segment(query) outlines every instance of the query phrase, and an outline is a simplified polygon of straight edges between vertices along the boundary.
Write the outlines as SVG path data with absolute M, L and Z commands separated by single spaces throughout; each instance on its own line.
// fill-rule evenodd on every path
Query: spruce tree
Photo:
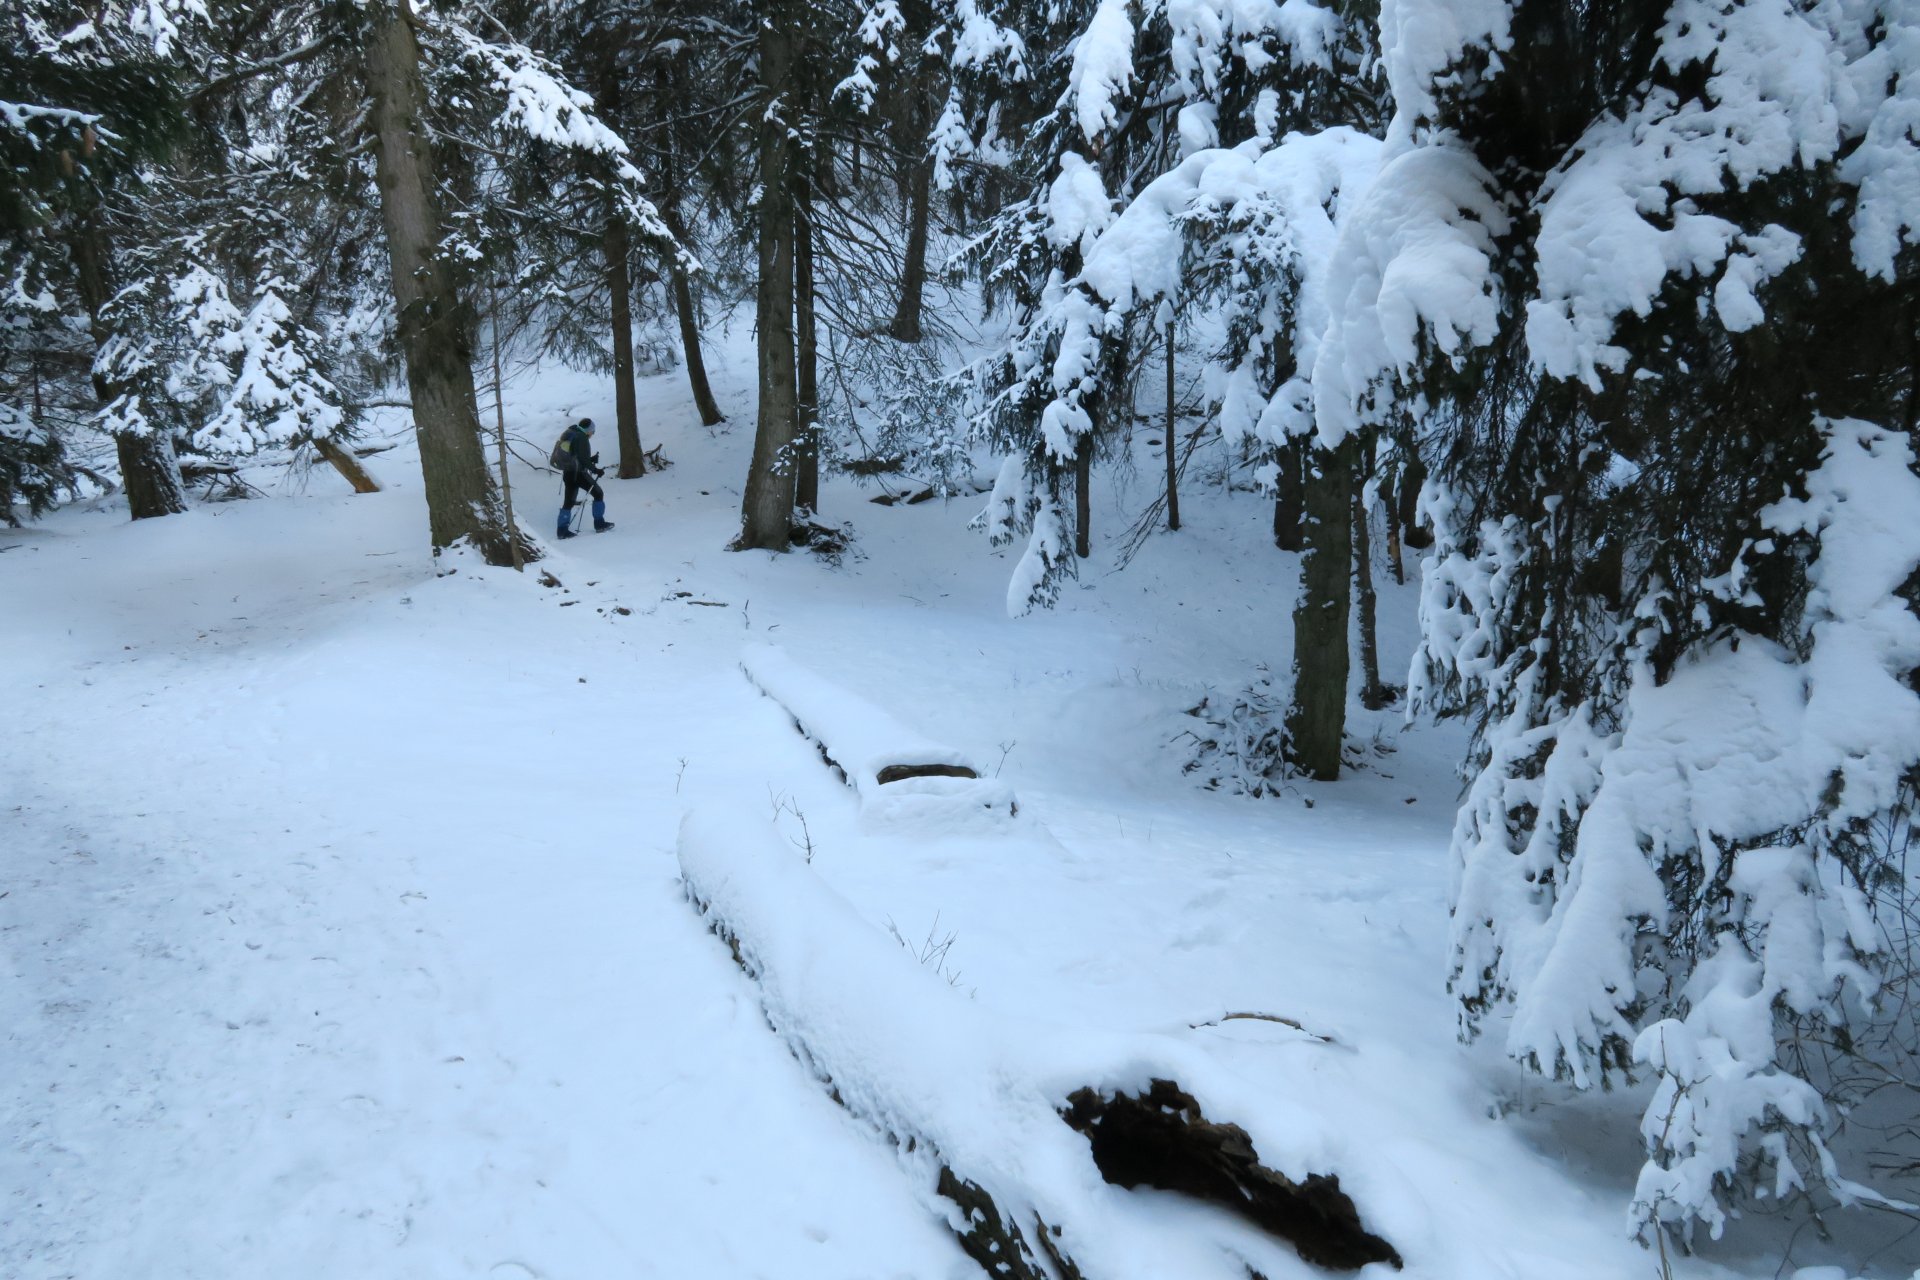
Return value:
M 1521 1062 L 1582 1087 L 1655 1075 L 1635 1217 L 1645 1231 L 1713 1232 L 1759 1198 L 1870 1203 L 1876 1193 L 1849 1181 L 1827 1145 L 1867 1075 L 1910 1071 L 1914 1035 L 1875 994 L 1910 982 L 1915 957 L 1888 926 L 1911 909 L 1901 858 L 1920 760 L 1920 626 L 1911 602 L 1920 546 L 1887 506 L 1918 500 L 1912 402 L 1915 141 L 1907 128 L 1920 43 L 1903 10 L 1870 2 L 1572 5 L 1529 1 L 1445 15 L 1403 2 L 1385 58 L 1398 110 L 1387 160 L 1341 240 L 1333 321 L 1315 369 L 1316 410 L 1324 429 L 1415 431 L 1431 475 L 1421 504 L 1437 535 L 1425 582 L 1418 702 L 1432 712 L 1471 715 L 1478 731 L 1457 827 L 1452 980 L 1467 1035 L 1495 1027 Z

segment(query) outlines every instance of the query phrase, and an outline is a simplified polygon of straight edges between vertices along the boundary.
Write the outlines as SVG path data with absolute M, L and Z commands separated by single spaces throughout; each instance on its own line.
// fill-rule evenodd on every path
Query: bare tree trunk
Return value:
M 1306 775 L 1323 781 L 1339 777 L 1350 660 L 1348 638 L 1351 587 L 1353 446 L 1351 440 L 1334 450 L 1314 449 L 1315 474 L 1306 480 L 1304 496 L 1305 525 L 1299 591 L 1294 614 L 1294 690 L 1286 722 L 1289 757 Z
M 350 450 L 342 447 L 326 437 L 314 437 L 311 442 L 319 456 L 333 466 L 347 481 L 356 493 L 365 494 L 381 492 L 381 486 L 363 466 Z
M 903 114 L 906 125 L 900 148 L 907 157 L 907 231 L 902 269 L 901 291 L 889 335 L 902 342 L 918 342 L 922 336 L 922 311 L 927 269 L 932 167 L 922 129 L 924 90 L 917 84 L 909 88 Z
M 1176 355 L 1174 327 L 1170 307 L 1169 316 L 1165 329 L 1166 349 L 1166 420 L 1164 436 L 1166 473 L 1166 499 L 1169 531 L 1179 531 L 1180 525 L 1177 486 L 1176 453 L 1177 438 L 1176 425 L 1176 393 L 1175 389 Z
M 1361 477 L 1356 476 L 1352 482 L 1353 496 L 1352 518 L 1354 566 L 1362 679 L 1361 702 L 1368 710 L 1377 710 L 1392 703 L 1393 693 L 1381 682 L 1377 637 L 1377 604 L 1372 575 L 1370 530 Z
M 797 362 L 796 377 L 800 433 L 796 445 L 796 507 L 815 515 L 819 507 L 819 453 L 817 329 L 815 303 L 812 187 L 805 174 L 795 183 L 795 305 Z
M 791 187 L 795 159 L 789 124 L 780 109 L 782 95 L 790 91 L 795 50 L 790 6 L 781 2 L 761 21 L 758 39 L 760 70 L 767 107 L 762 111 L 759 144 L 759 275 L 756 308 L 759 400 L 755 444 L 743 498 L 742 528 L 734 547 L 785 550 L 790 544 L 796 488 L 793 448 L 800 429 L 795 360 L 793 297 L 793 254 L 794 224 Z
M 1078 438 L 1074 460 L 1075 484 L 1075 554 L 1082 560 L 1090 556 L 1090 497 L 1091 475 L 1094 441 L 1090 430 Z
M 644 476 L 646 472 L 643 447 L 638 428 L 634 368 L 629 261 L 630 239 L 626 224 L 616 215 L 608 219 L 603 237 L 610 292 L 617 430 L 619 453 L 617 476 L 623 479 Z
M 438 254 L 443 227 L 430 144 L 421 120 L 425 107 L 419 50 L 409 16 L 394 0 L 368 5 L 365 62 L 371 105 L 381 209 L 387 239 L 400 343 L 405 360 L 430 518 L 431 539 L 435 554 L 470 539 L 487 563 L 504 566 L 514 562 L 513 538 L 483 457 L 472 371 L 471 316 L 451 267 Z M 526 559 L 538 558 L 536 549 L 525 547 Z
M 185 487 L 170 438 L 158 430 L 143 433 L 114 432 L 116 453 L 131 519 L 138 520 L 186 512 Z M 97 354 L 114 337 L 104 313 L 114 291 L 110 273 L 110 241 L 95 215 L 88 215 L 73 236 L 72 249 L 80 291 L 88 311 L 90 329 Z M 105 408 L 117 399 L 124 388 L 110 383 L 96 368 L 92 379 L 98 403 Z
M 1308 446 L 1305 438 L 1289 438 L 1277 451 L 1276 494 L 1273 527 L 1274 544 L 1281 550 L 1298 551 L 1303 549 L 1303 523 L 1305 516 L 1306 462 Z

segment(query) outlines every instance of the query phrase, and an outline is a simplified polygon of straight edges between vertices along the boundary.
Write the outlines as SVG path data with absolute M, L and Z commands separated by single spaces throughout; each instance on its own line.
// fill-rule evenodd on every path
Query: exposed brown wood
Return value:
M 1147 1186 L 1180 1193 L 1218 1205 L 1293 1245 L 1305 1261 L 1335 1270 L 1354 1270 L 1381 1261 L 1400 1268 L 1402 1259 L 1389 1243 L 1365 1230 L 1352 1199 L 1340 1190 L 1338 1175 L 1311 1174 L 1298 1182 L 1263 1164 L 1247 1132 L 1238 1125 L 1207 1120 L 1197 1100 L 1173 1081 L 1154 1079 L 1145 1095 L 1104 1094 L 1083 1088 L 1070 1095 L 1066 1123 L 1088 1138 L 1096 1165 L 1107 1182 L 1128 1188 Z
M 942 764 L 893 764 L 882 767 L 876 775 L 877 782 L 883 785 L 911 778 L 932 777 L 945 777 L 969 779 L 977 779 L 979 775 L 974 769 L 965 766 Z
M 349 450 L 324 437 L 315 437 L 312 442 L 319 456 L 333 466 L 358 494 L 376 493 L 381 491 L 381 486 L 359 461 L 355 451 Z

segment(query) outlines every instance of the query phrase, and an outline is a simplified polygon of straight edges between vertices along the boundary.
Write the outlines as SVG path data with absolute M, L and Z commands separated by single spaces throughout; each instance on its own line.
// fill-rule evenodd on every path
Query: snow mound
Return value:
M 951 1192 L 968 1187 L 1052 1256 L 1070 1258 L 1080 1274 L 1111 1280 L 1172 1276 L 1190 1280 L 1242 1280 L 1249 1270 L 1272 1276 L 1309 1274 L 1287 1246 L 1228 1213 L 1129 1192 L 1108 1182 L 1087 1138 L 1068 1125 L 1068 1112 L 1125 1094 L 1143 1097 L 1171 1081 L 1213 1121 L 1231 1115 L 1262 1164 L 1298 1186 L 1351 1158 L 1317 1114 L 1237 1080 L 1191 1042 L 1160 1034 L 1107 1032 L 1005 1017 L 982 1006 L 916 963 L 822 880 L 747 806 L 690 813 L 681 825 L 677 851 L 687 894 L 754 981 L 770 1025 L 848 1111 L 890 1141 L 925 1203 L 963 1238 L 983 1224 L 982 1209 L 956 1213 Z M 1002 1274 L 1044 1274 L 1010 1263 Z

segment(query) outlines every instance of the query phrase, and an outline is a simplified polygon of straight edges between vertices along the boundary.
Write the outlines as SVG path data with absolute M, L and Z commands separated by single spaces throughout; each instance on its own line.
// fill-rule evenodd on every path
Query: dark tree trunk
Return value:
M 1370 710 L 1377 710 L 1390 704 L 1394 695 L 1381 681 L 1376 627 L 1377 605 L 1372 575 L 1370 529 L 1360 479 L 1357 475 L 1352 483 L 1353 495 L 1352 515 L 1354 580 L 1356 592 L 1362 680 L 1361 703 Z
M 137 520 L 182 513 L 187 509 L 184 484 L 170 438 L 158 430 L 143 434 L 116 432 L 113 439 L 131 518 Z M 97 354 L 114 336 L 104 313 L 115 288 L 110 276 L 110 241 L 96 217 L 89 215 L 75 232 L 72 249 L 80 291 L 88 311 L 90 329 Z M 92 378 L 98 403 L 104 408 L 116 400 L 125 388 L 109 382 L 97 369 Z
M 630 239 L 628 228 L 618 216 L 608 218 L 603 237 L 603 243 L 609 282 L 619 458 L 617 476 L 623 479 L 645 476 L 644 448 L 638 429 L 634 367 L 629 262 Z
M 1176 393 L 1175 388 L 1176 354 L 1173 324 L 1171 318 L 1166 328 L 1166 404 L 1165 445 L 1166 487 L 1165 491 L 1169 531 L 1178 531 L 1180 527 L 1177 484 L 1176 445 Z
M 901 291 L 890 330 L 891 337 L 904 342 L 918 342 L 922 336 L 922 315 L 929 233 L 932 167 L 922 126 L 924 90 L 916 84 L 909 88 L 903 114 L 907 126 L 900 148 L 908 158 L 906 205 L 907 231 L 902 269 Z
M 1277 472 L 1273 530 L 1275 544 L 1279 549 L 1296 552 L 1303 549 L 1303 521 L 1305 516 L 1306 462 L 1308 446 L 1305 438 L 1295 437 L 1280 445 L 1276 455 Z
M 1401 473 L 1398 496 L 1402 536 L 1405 546 L 1416 550 L 1430 547 L 1433 542 L 1432 534 L 1420 525 L 1418 518 L 1418 495 L 1427 477 L 1427 469 L 1416 453 L 1409 447 L 1408 456 Z
M 1402 526 L 1397 498 L 1400 470 L 1396 467 L 1389 474 L 1381 489 L 1381 502 L 1386 533 L 1386 553 L 1390 570 L 1396 584 L 1405 584 L 1405 578 L 1402 550 Z
M 676 261 L 669 265 L 671 285 L 683 348 L 683 354 L 695 403 L 703 425 L 714 426 L 724 420 L 711 389 L 703 357 L 698 315 L 687 271 Z
M 1348 637 L 1352 572 L 1352 482 L 1354 450 L 1351 440 L 1334 450 L 1314 449 L 1315 474 L 1307 479 L 1304 492 L 1304 545 L 1301 559 L 1299 592 L 1294 615 L 1295 638 L 1293 700 L 1285 722 L 1291 761 L 1310 777 L 1329 781 L 1339 777 L 1350 659 Z
M 795 254 L 796 387 L 799 417 L 799 435 L 796 445 L 796 507 L 815 515 L 819 507 L 819 452 L 817 324 L 815 308 L 813 238 L 813 191 L 804 174 L 795 185 Z
M 632 285 L 630 271 L 631 236 L 628 228 L 616 211 L 611 212 L 603 229 L 602 246 L 607 271 L 613 350 L 616 432 L 618 447 L 617 477 L 624 479 L 646 475 L 645 452 L 638 428 L 632 331 Z M 616 28 L 605 32 L 598 44 L 596 109 L 604 120 L 617 119 L 621 108 L 621 74 L 619 64 L 620 46 L 635 33 Z
M 758 283 L 756 312 L 759 398 L 755 444 L 743 499 L 742 528 L 735 547 L 785 550 L 790 544 L 796 484 L 793 450 L 799 431 L 793 303 L 794 224 L 791 185 L 795 166 L 789 122 L 772 108 L 791 87 L 795 43 L 790 2 L 772 4 L 760 24 L 758 43 L 761 80 L 768 109 L 762 111 L 759 142 Z
M 405 359 L 435 553 L 470 539 L 488 564 L 513 564 L 512 538 L 483 454 L 471 365 L 472 316 L 451 269 L 438 253 L 443 228 L 430 145 L 421 120 L 426 105 L 418 45 L 409 17 L 391 0 L 369 5 L 365 57 L 381 209 L 388 246 L 400 344 Z M 527 546 L 524 558 L 536 558 L 538 552 Z
M 171 442 L 161 432 L 139 435 L 122 432 L 114 435 L 117 457 L 131 517 L 135 520 L 181 513 L 186 510 L 184 483 Z
M 1075 484 L 1075 554 L 1082 560 L 1090 556 L 1090 494 L 1092 463 L 1094 444 L 1090 430 L 1078 438 L 1074 460 Z

